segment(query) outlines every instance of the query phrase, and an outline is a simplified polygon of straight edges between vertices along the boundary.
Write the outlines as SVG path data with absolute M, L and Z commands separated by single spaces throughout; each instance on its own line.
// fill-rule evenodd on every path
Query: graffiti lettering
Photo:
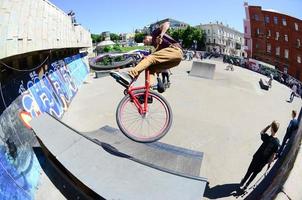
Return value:
M 77 91 L 79 86 L 81 85 L 88 74 L 88 69 L 86 65 L 82 60 L 81 55 L 76 55 L 78 56 L 69 57 L 63 60 L 52 63 L 50 68 L 40 79 L 35 71 L 29 74 L 31 80 L 26 83 L 27 89 L 24 87 L 24 83 L 22 80 L 19 89 L 19 93 L 22 94 L 22 103 L 24 110 L 31 114 L 32 117 L 36 117 L 42 112 L 47 112 L 53 115 L 58 118 L 62 117 L 68 106 L 75 95 Z M 69 63 L 66 66 L 65 63 Z

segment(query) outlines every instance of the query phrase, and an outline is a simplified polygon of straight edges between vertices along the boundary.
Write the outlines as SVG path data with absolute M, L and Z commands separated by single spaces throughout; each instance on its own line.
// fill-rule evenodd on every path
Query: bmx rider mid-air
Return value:
M 143 41 L 145 45 L 151 45 L 155 47 L 155 51 L 151 54 L 146 57 L 141 61 L 133 68 L 132 68 L 127 72 L 121 72 L 115 71 L 110 74 L 116 79 L 122 81 L 125 85 L 129 86 L 133 79 L 137 77 L 143 71 L 149 67 L 150 73 L 150 83 L 152 86 L 155 82 L 155 74 L 163 71 L 164 70 L 169 69 L 176 66 L 181 62 L 183 55 L 182 49 L 180 44 L 170 36 L 166 33 L 170 26 L 170 22 L 166 22 L 162 24 L 149 35 L 145 36 Z

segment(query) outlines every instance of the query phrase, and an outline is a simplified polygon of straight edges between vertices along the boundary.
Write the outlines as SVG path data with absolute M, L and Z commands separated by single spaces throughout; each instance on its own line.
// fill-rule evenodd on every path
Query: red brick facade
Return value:
M 246 11 L 247 18 L 244 23 L 246 46 L 248 46 L 247 52 L 249 57 L 271 64 L 281 71 L 285 71 L 292 76 L 302 81 L 302 20 L 283 14 L 266 10 L 262 10 L 262 8 L 258 6 L 247 6 Z

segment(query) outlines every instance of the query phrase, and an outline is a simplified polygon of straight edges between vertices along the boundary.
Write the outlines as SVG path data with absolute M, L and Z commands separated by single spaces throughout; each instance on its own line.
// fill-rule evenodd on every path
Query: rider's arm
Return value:
M 260 133 L 261 134 L 267 133 L 266 132 L 271 126 L 271 124 L 269 125 L 263 129 Z
M 161 24 L 159 28 L 160 28 L 161 32 L 160 34 L 160 38 L 162 38 L 165 33 L 166 33 L 170 26 L 170 22 L 163 22 L 165 23 Z

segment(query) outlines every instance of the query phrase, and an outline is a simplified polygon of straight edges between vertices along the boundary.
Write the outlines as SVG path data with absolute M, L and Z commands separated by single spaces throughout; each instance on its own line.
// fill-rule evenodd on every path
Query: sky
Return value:
M 65 12 L 72 10 L 76 13 L 77 22 L 87 29 L 92 33 L 99 34 L 104 31 L 109 31 L 112 33 L 127 33 L 132 32 L 136 29 L 143 28 L 144 26 L 165 18 L 171 18 L 188 23 L 193 26 L 206 23 L 219 21 L 232 27 L 239 31 L 243 32 L 243 19 L 245 18 L 244 1 L 242 0 L 156 0 L 148 1 L 144 0 L 48 0 Z M 302 19 L 302 0 L 249 0 L 247 4 L 252 5 L 262 6 L 263 9 L 272 9 L 289 15 L 297 18 Z

